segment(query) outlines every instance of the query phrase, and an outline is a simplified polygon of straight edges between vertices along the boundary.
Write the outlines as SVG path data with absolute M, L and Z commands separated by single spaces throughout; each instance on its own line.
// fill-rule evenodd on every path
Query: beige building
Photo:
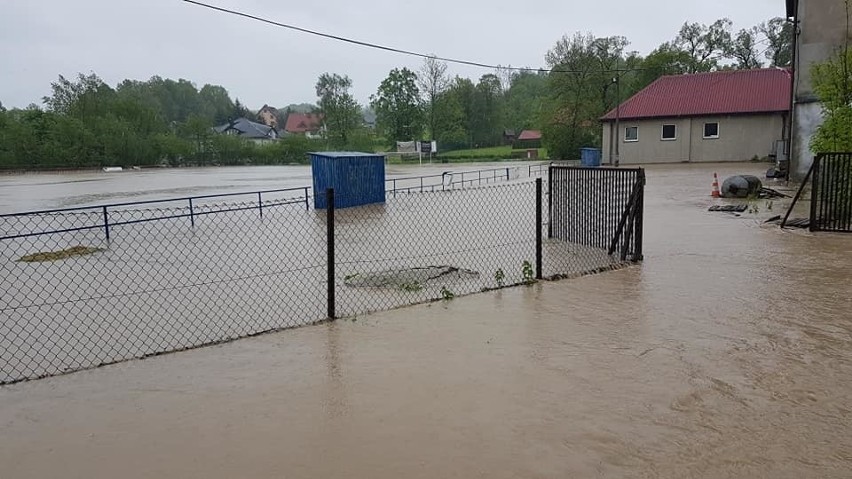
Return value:
M 603 163 L 618 164 L 745 161 L 774 156 L 785 137 L 789 105 L 791 78 L 789 71 L 781 69 L 762 69 L 763 70 L 727 71 L 662 77 L 603 117 Z
M 791 174 L 801 178 L 811 166 L 814 155 L 809 146 L 811 139 L 823 121 L 822 106 L 813 90 L 811 78 L 811 69 L 813 64 L 825 61 L 836 55 L 852 36 L 847 23 L 849 14 L 845 0 L 786 0 L 787 14 L 796 26 L 794 40 L 794 86 L 791 146 Z
M 280 126 L 278 123 L 278 119 L 279 113 L 277 109 L 268 105 L 264 105 L 258 113 L 257 117 L 260 123 L 264 124 L 270 127 L 278 129 Z

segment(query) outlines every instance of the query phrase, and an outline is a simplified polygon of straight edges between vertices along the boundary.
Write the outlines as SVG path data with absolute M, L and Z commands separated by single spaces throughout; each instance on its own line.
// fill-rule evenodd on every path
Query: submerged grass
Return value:
M 66 259 L 74 257 L 90 255 L 104 250 L 103 249 L 94 247 L 80 246 L 78 245 L 64 250 L 49 252 L 39 252 L 23 256 L 17 261 L 30 263 L 41 262 L 52 262 Z

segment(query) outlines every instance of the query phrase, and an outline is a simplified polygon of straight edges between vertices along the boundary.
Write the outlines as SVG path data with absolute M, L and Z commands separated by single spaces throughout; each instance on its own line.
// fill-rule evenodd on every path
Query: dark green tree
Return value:
M 678 75 L 687 73 L 691 71 L 692 58 L 689 53 L 679 48 L 673 44 L 668 42 L 662 44 L 643 59 L 640 65 L 641 71 L 636 72 L 636 84 L 634 90 L 638 91 L 653 82 L 660 77 L 666 75 Z
M 594 145 L 600 129 L 597 119 L 603 114 L 599 92 L 602 86 L 597 84 L 601 79 L 601 73 L 599 56 L 596 52 L 597 39 L 590 34 L 578 33 L 571 37 L 564 36 L 548 53 L 546 57 L 548 64 L 552 69 L 565 71 L 551 72 L 549 76 L 549 96 L 545 105 L 543 128 L 544 141 L 552 158 L 573 160 L 579 158 L 579 148 Z
M 432 139 L 437 138 L 438 118 L 442 114 L 437 110 L 440 96 L 445 92 L 450 83 L 450 79 L 447 73 L 447 64 L 432 57 L 425 59 L 419 75 L 417 77 L 420 90 L 423 96 L 427 133 Z
M 740 30 L 732 40 L 731 44 L 727 53 L 729 58 L 735 62 L 735 68 L 740 69 L 755 69 L 763 67 L 763 63 L 760 57 L 760 53 L 757 48 L 757 38 L 759 31 L 757 27 Z
M 361 122 L 360 107 L 350 92 L 352 81 L 348 76 L 341 76 L 337 74 L 324 73 L 320 76 L 316 85 L 316 93 L 319 99 L 318 104 L 320 112 L 323 115 L 327 138 L 334 147 L 342 147 L 346 145 L 355 131 L 360 128 Z
M 731 20 L 727 18 L 722 18 L 709 25 L 685 22 L 674 42 L 674 46 L 686 52 L 690 59 L 688 72 L 693 73 L 713 71 L 718 68 L 720 60 L 726 58 L 731 50 L 732 40 L 731 30 L 732 24 Z
M 505 95 L 506 101 L 505 106 L 507 127 L 518 131 L 526 129 L 541 129 L 542 111 L 548 92 L 548 79 L 546 73 L 520 72 L 513 75 L 510 81 L 510 85 Z
M 766 37 L 769 45 L 765 52 L 765 56 L 770 62 L 770 66 L 777 67 L 788 67 L 792 65 L 793 43 L 793 24 L 785 19 L 780 17 L 776 17 L 758 25 L 757 29 Z
M 371 105 L 377 116 L 377 126 L 389 142 L 418 140 L 422 131 L 423 113 L 420 101 L 420 92 L 417 85 L 417 75 L 406 68 L 391 70 L 388 76 L 381 83 L 376 94 L 371 96 Z
M 498 145 L 501 140 L 504 121 L 503 99 L 501 82 L 496 74 L 486 74 L 481 77 L 475 88 L 471 110 L 470 132 L 473 144 L 482 147 Z

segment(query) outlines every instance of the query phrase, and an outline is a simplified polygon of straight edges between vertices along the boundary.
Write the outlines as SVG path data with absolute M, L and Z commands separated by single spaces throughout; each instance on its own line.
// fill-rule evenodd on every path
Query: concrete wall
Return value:
M 821 62 L 838 53 L 845 42 L 847 34 L 846 27 L 846 15 L 845 4 L 843 0 L 799 0 L 798 8 L 799 32 L 797 50 L 798 57 L 797 66 L 796 92 L 797 98 L 804 100 L 815 99 L 812 86 L 810 71 L 811 65 L 815 62 Z
M 636 121 L 622 120 L 620 124 L 620 164 L 701 162 L 748 161 L 755 156 L 764 157 L 773 152 L 775 142 L 783 139 L 784 123 L 784 114 L 775 114 L 744 116 L 705 117 L 642 120 Z M 613 139 L 614 121 L 603 124 L 603 162 L 608 164 L 614 151 Z M 711 139 L 704 139 L 704 124 L 710 122 L 719 122 L 719 138 Z M 673 124 L 677 126 L 677 140 L 661 140 L 662 124 Z M 625 128 L 638 125 L 638 141 L 632 142 L 624 140 Z
M 837 54 L 845 43 L 847 37 L 845 4 L 843 0 L 798 0 L 798 35 L 796 47 L 796 60 L 795 88 L 791 161 L 791 172 L 794 177 L 802 177 L 810 167 L 814 154 L 809 147 L 810 139 L 822 122 L 821 105 L 813 91 L 811 76 L 812 64 L 823 62 Z

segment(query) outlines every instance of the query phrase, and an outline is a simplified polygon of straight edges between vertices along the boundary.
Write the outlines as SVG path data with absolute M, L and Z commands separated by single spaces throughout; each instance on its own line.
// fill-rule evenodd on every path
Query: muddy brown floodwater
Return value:
M 584 278 L 500 291 L 309 327 L 197 350 L 0 388 L 0 476 L 4 478 L 211 478 L 326 477 L 417 478 L 453 477 L 846 478 L 852 474 L 852 237 L 784 231 L 762 225 L 760 220 L 779 212 L 781 204 L 755 203 L 758 212 L 739 217 L 707 211 L 712 174 L 759 173 L 759 165 L 650 167 L 648 174 L 644 265 Z

